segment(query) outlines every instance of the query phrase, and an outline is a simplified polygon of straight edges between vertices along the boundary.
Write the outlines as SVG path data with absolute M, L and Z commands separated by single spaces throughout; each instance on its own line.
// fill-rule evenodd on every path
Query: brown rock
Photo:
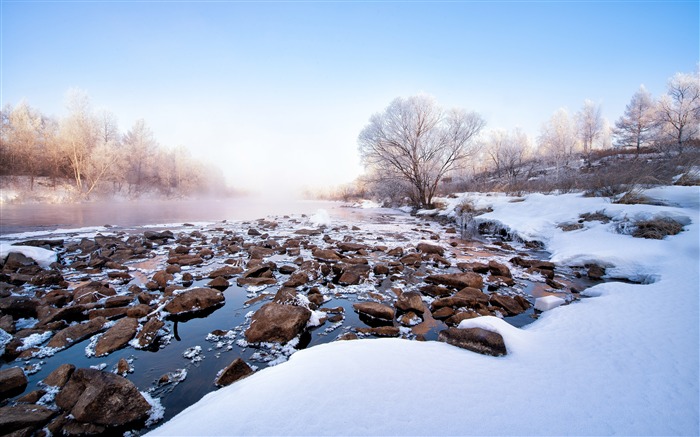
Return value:
M 315 248 L 312 252 L 312 256 L 316 259 L 322 261 L 337 261 L 341 259 L 341 256 L 335 251 L 331 249 L 325 249 Z
M 99 338 L 95 346 L 95 356 L 99 357 L 107 355 L 112 352 L 125 346 L 135 335 L 139 324 L 137 320 L 133 318 L 125 318 L 120 320 Z
M 454 288 L 461 289 L 467 287 L 479 289 L 483 289 L 483 279 L 479 274 L 471 272 L 462 272 L 464 273 L 444 274 L 430 275 L 424 280 L 428 283 L 439 285 L 443 285 Z
M 71 364 L 62 364 L 52 372 L 42 381 L 45 385 L 49 386 L 60 387 L 62 388 L 67 382 L 70 378 L 76 367 Z
M 169 303 L 165 305 L 164 310 L 172 315 L 177 315 L 205 310 L 220 305 L 224 302 L 224 295 L 220 292 L 216 290 L 208 288 L 196 288 L 181 293 L 175 296 Z
M 502 336 L 498 333 L 479 328 L 457 329 L 459 328 L 449 328 L 438 333 L 438 340 L 455 346 L 485 355 L 498 356 L 506 355 L 507 351 Z
M 505 310 L 508 316 L 516 315 L 524 312 L 525 308 L 523 308 L 517 300 L 512 297 L 498 294 L 492 294 L 490 297 L 489 302 L 491 305 L 496 306 Z
M 477 317 L 480 315 L 476 312 L 470 311 L 464 311 L 462 312 L 458 312 L 446 319 L 445 323 L 451 326 L 459 325 L 461 321 Z
M 396 327 L 392 326 L 379 326 L 381 327 L 357 328 L 357 331 L 361 333 L 373 335 L 381 337 L 396 337 L 400 335 L 400 329 Z
M 254 286 L 269 285 L 273 285 L 277 283 L 276 278 L 258 277 L 241 278 L 243 277 L 237 279 L 237 284 L 240 286 Z
M 139 348 L 148 348 L 152 346 L 157 338 L 158 332 L 164 325 L 162 321 L 156 317 L 152 317 L 144 324 L 141 330 L 138 334 L 136 338 L 138 343 Z
M 380 264 L 375 264 L 373 271 L 375 275 L 387 275 L 391 272 L 387 264 L 379 263 Z
M 208 278 L 213 279 L 219 277 L 223 277 L 227 279 L 231 278 L 235 275 L 243 273 L 243 268 L 236 266 L 228 266 L 228 265 L 215 270 L 209 273 Z
M 75 371 L 68 382 L 55 398 L 56 404 L 65 411 L 70 412 L 77 421 L 107 426 L 119 426 L 143 419 L 147 416 L 151 407 L 138 390 L 129 380 L 118 375 L 97 370 L 80 368 Z
M 441 320 L 446 319 L 454 315 L 455 314 L 454 310 L 450 307 L 449 306 L 445 306 L 438 309 L 432 312 L 432 314 L 433 318 Z
M 107 285 L 97 281 L 93 281 L 89 283 L 76 288 L 73 293 L 73 301 L 79 304 L 86 303 L 93 303 L 106 297 L 110 297 L 116 295 L 116 291 Z
M 404 265 L 411 265 L 415 266 L 419 265 L 422 261 L 421 255 L 418 253 L 413 253 L 403 256 L 400 260 L 400 262 Z
M 302 332 L 311 316 L 311 312 L 307 309 L 299 306 L 286 305 L 270 302 L 261 307 L 253 316 L 250 327 L 245 332 L 246 340 L 251 343 L 268 342 L 286 343 Z
M 440 246 L 422 242 L 417 245 L 416 249 L 420 252 L 427 254 L 435 254 L 441 256 L 445 255 L 444 254 L 444 249 Z
M 395 307 L 401 311 L 405 312 L 412 311 L 418 314 L 423 314 L 426 308 L 425 303 L 422 301 L 420 293 L 410 291 L 402 293 L 396 300 Z
M 286 287 L 290 287 L 294 288 L 299 286 L 304 285 L 310 281 L 308 274 L 304 271 L 296 271 L 291 274 L 290 278 L 282 284 Z
M 592 264 L 594 265 L 586 266 L 588 267 L 587 274 L 590 279 L 596 280 L 600 280 L 605 274 L 605 268 L 598 265 Z
M 513 278 L 509 268 L 505 265 L 497 262 L 493 260 L 488 262 L 489 271 L 495 276 L 500 276 L 508 278 Z
M 358 312 L 375 318 L 389 321 L 393 321 L 394 315 L 394 309 L 386 305 L 374 302 L 362 302 L 353 304 L 354 310 Z
M 355 264 L 348 267 L 344 268 L 342 273 L 338 281 L 342 285 L 357 285 L 362 281 L 367 279 L 371 269 L 369 265 L 363 264 Z
M 104 304 L 105 308 L 112 308 L 126 306 L 130 304 L 134 300 L 132 296 L 115 296 L 106 300 Z
M 34 430 L 40 428 L 50 420 L 54 416 L 55 412 L 43 406 L 34 404 L 20 404 L 13 406 L 8 406 L 0 408 L 0 429 L 4 436 L 19 430 L 27 430 L 28 433 L 19 435 L 31 435 Z
M 116 372 L 118 375 L 125 376 L 131 370 L 130 366 L 128 362 L 125 358 L 122 358 L 118 361 L 117 366 Z
M 168 282 L 173 280 L 174 276 L 171 274 L 165 271 L 162 270 L 157 272 L 153 275 L 152 280 L 157 284 L 160 289 L 164 289 L 168 284 Z
M 214 383 L 218 386 L 227 386 L 235 382 L 252 374 L 253 370 L 241 358 L 237 358 L 232 363 L 228 365 L 218 377 Z
M 76 325 L 70 326 L 56 333 L 46 346 L 52 348 L 57 348 L 61 349 L 69 347 L 78 342 L 103 330 L 104 326 L 107 321 L 104 317 L 97 317 L 93 319 Z
M 19 367 L 13 367 L 1 370 L 0 371 L 0 401 L 20 394 L 27 388 L 28 380 L 23 370 Z
M 217 276 L 207 284 L 208 287 L 223 291 L 229 287 L 230 285 L 228 281 L 222 276 Z

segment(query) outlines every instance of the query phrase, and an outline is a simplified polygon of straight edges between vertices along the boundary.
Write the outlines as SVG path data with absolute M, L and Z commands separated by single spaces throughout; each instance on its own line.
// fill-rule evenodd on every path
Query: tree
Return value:
M 33 190 L 35 178 L 40 171 L 43 160 L 42 150 L 43 142 L 42 134 L 43 126 L 43 117 L 41 113 L 30 106 L 25 101 L 21 101 L 9 114 L 8 149 L 9 153 L 7 157 L 16 174 L 23 173 L 30 177 L 30 190 Z
M 542 125 L 540 135 L 538 139 L 541 152 L 555 161 L 558 173 L 562 165 L 568 165 L 568 161 L 576 151 L 578 147 L 578 142 L 574 127 L 566 109 L 561 108 L 552 115 L 549 121 Z
M 667 94 L 660 99 L 658 110 L 658 119 L 661 125 L 661 137 L 659 141 L 673 143 L 677 148 L 679 153 L 683 153 L 684 143 L 688 140 L 697 137 L 699 131 L 700 115 L 700 73 L 690 74 L 678 73 L 669 80 L 667 88 Z
M 128 168 L 127 181 L 129 184 L 129 192 L 138 194 L 144 187 L 152 163 L 152 159 L 155 155 L 158 146 L 152 132 L 143 119 L 138 119 L 124 137 L 124 146 L 128 161 L 127 168 Z
M 603 123 L 600 106 L 590 100 L 586 99 L 583 107 L 576 115 L 576 123 L 577 133 L 583 147 L 583 152 L 589 165 L 590 165 L 590 155 L 594 143 L 602 133 L 603 129 Z
M 411 196 L 414 203 L 422 207 L 432 207 L 432 200 L 437 190 L 438 184 L 446 173 L 458 167 L 474 154 L 476 147 L 474 140 L 486 123 L 478 113 L 457 109 L 445 110 L 439 106 L 432 97 L 425 95 L 394 99 L 383 113 L 377 113 L 371 117 L 369 123 L 360 134 L 358 140 L 360 154 L 364 165 L 378 170 L 408 183 L 413 189 Z
M 504 130 L 495 130 L 491 132 L 489 137 L 486 142 L 486 153 L 494 165 L 498 177 L 505 175 L 512 183 L 516 180 L 523 167 L 522 166 L 523 162 L 527 155 L 529 150 L 529 140 L 524 132 L 520 129 L 516 129 L 511 133 Z
M 92 113 L 91 106 L 87 94 L 80 90 L 71 89 L 68 94 L 68 108 L 70 112 L 69 116 L 61 121 L 60 134 L 61 142 L 70 164 L 77 191 L 82 194 L 85 174 L 88 169 L 90 156 L 96 144 L 97 136 L 96 121 Z
M 632 97 L 631 101 L 627 104 L 624 114 L 616 121 L 615 126 L 614 133 L 616 137 L 616 144 L 622 147 L 635 146 L 638 154 L 642 146 L 652 139 L 655 129 L 658 124 L 655 116 L 656 112 L 656 105 L 651 95 L 642 84 L 639 89 Z

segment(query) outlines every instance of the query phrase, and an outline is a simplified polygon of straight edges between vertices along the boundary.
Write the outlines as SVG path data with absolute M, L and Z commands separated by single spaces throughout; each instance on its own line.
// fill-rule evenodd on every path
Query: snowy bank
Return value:
M 700 231 L 697 187 L 667 187 L 653 192 L 675 206 L 613 205 L 602 200 L 573 194 L 559 196 L 531 195 L 516 203 L 504 195 L 476 199 L 494 209 L 481 218 L 497 221 L 524 238 L 544 241 L 556 262 L 568 264 L 595 261 L 608 266 L 614 276 L 645 279 L 647 285 L 607 281 L 586 293 L 594 297 L 544 312 L 539 320 L 523 329 L 514 328 L 499 319 L 487 317 L 465 321 L 461 328 L 477 326 L 502 333 L 509 355 L 498 358 L 483 356 L 441 343 L 383 339 L 334 342 L 298 352 L 287 362 L 264 370 L 208 395 L 150 434 L 155 435 L 549 435 L 699 435 L 698 274 Z M 660 240 L 646 240 L 615 232 L 614 223 L 586 222 L 582 229 L 566 232 L 556 226 L 564 221 L 576 221 L 581 213 L 603 210 L 619 222 L 628 218 L 669 215 L 686 220 L 683 233 Z

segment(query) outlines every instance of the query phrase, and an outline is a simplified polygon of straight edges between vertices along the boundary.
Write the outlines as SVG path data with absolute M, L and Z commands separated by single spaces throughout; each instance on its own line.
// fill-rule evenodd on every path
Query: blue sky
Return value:
M 65 92 L 73 86 L 87 91 L 96 107 L 106 107 L 116 114 L 124 132 L 139 118 L 145 119 L 163 146 L 186 145 L 197 157 L 208 157 L 223 169 L 232 185 L 285 193 L 302 186 L 325 186 L 351 181 L 360 171 L 356 137 L 373 113 L 383 110 L 393 98 L 423 92 L 434 95 L 441 105 L 478 111 L 487 119 L 487 129 L 521 127 L 536 137 L 541 124 L 562 106 L 575 113 L 587 98 L 602 105 L 604 115 L 612 124 L 641 83 L 657 97 L 675 72 L 694 72 L 700 59 L 699 1 L 593 2 L 60 2 L 2 1 L 2 104 L 17 104 L 21 99 L 49 114 L 64 116 Z

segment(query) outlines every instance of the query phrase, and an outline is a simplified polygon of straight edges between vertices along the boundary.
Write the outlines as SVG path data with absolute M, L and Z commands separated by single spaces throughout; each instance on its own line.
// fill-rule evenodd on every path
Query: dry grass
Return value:
M 658 219 L 639 221 L 635 223 L 635 229 L 632 233 L 632 237 L 652 239 L 662 239 L 669 235 L 675 235 L 681 232 L 683 228 L 682 224 L 670 218 L 662 218 Z
M 602 211 L 597 211 L 593 213 L 584 213 L 579 216 L 583 221 L 599 221 L 603 223 L 609 223 L 611 219 L 612 218 L 608 216 L 601 210 Z

